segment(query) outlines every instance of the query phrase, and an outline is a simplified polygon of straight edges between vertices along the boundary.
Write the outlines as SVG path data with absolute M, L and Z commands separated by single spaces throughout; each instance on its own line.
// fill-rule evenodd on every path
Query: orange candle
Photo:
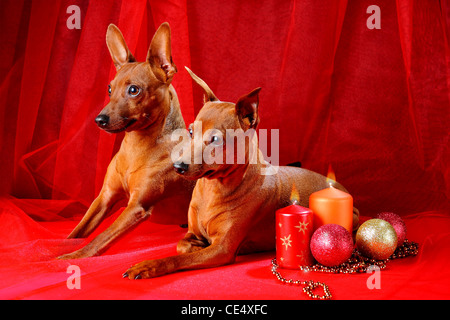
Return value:
M 337 224 L 342 226 L 352 233 L 353 211 L 353 199 L 351 195 L 335 188 L 330 183 L 330 187 L 316 192 L 310 195 L 309 202 L 309 208 L 314 212 L 314 230 L 325 224 Z

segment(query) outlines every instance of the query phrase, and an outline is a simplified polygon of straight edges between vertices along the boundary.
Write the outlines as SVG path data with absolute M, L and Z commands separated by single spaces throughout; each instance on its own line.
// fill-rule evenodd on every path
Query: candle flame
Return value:
M 327 180 L 326 178 L 327 183 L 330 187 L 333 186 L 336 182 L 336 176 L 334 171 L 331 165 L 332 164 L 329 164 L 327 176 Z
M 296 184 L 293 184 L 290 197 L 290 202 L 293 204 L 298 204 L 300 200 L 299 194 L 297 189 L 295 185 Z

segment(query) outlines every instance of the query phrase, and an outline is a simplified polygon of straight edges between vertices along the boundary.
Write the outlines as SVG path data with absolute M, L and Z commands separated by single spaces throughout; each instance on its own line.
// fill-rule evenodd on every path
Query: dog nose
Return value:
M 99 114 L 95 119 L 95 121 L 99 127 L 105 127 L 109 122 L 109 116 L 108 116 L 104 114 Z
M 174 166 L 176 172 L 180 174 L 184 174 L 188 169 L 189 165 L 184 163 L 185 162 L 175 162 L 173 166 Z

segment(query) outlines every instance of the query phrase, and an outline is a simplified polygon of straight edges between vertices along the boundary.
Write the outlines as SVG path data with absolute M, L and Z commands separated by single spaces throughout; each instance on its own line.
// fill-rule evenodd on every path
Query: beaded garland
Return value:
M 331 267 L 324 266 L 318 263 L 311 266 L 300 266 L 300 270 L 307 272 L 312 271 L 317 272 L 340 273 L 361 273 L 366 272 L 370 265 L 376 265 L 381 269 L 385 269 L 387 262 L 394 259 L 417 255 L 419 248 L 418 244 L 414 242 L 409 242 L 406 238 L 403 245 L 397 248 L 393 254 L 388 259 L 382 260 L 376 260 L 365 257 L 361 253 L 354 249 L 351 256 L 348 261 L 343 263 L 339 266 Z M 278 270 L 278 265 L 275 258 L 274 260 L 273 258 L 271 271 L 279 281 L 285 284 L 302 285 L 307 285 L 303 288 L 303 292 L 313 299 L 331 299 L 332 295 L 329 287 L 325 283 L 312 281 L 312 280 L 303 281 L 284 278 Z M 313 290 L 320 286 L 323 288 L 324 293 L 322 296 L 313 293 Z

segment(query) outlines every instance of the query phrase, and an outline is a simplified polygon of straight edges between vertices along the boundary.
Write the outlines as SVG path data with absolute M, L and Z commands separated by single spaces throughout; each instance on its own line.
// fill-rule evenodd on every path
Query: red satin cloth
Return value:
M 81 290 L 66 289 L 68 261 L 55 261 L 54 257 L 80 247 L 85 240 L 64 240 L 101 188 L 106 168 L 124 136 L 107 134 L 98 129 L 93 120 L 107 102 L 107 85 L 116 74 L 104 40 L 108 23 L 115 23 L 122 31 L 130 49 L 140 61 L 144 59 L 154 31 L 165 20 L 172 28 L 173 59 L 178 68 L 173 84 L 178 93 L 185 122 L 191 123 L 202 104 L 202 93 L 182 67 L 188 66 L 207 82 L 220 99 L 234 102 L 242 95 L 262 86 L 260 98 L 260 129 L 280 129 L 279 155 L 281 164 L 298 161 L 305 167 L 325 174 L 330 163 L 339 181 L 347 187 L 362 215 L 368 217 L 382 211 L 391 211 L 403 216 L 408 228 L 408 238 L 420 244 L 420 256 L 392 262 L 382 273 L 382 290 L 367 290 L 366 275 L 340 275 L 308 274 L 307 278 L 326 282 L 337 299 L 448 298 L 449 277 L 444 270 L 449 261 L 450 213 L 450 154 L 449 145 L 450 101 L 450 4 L 449 0 L 423 1 L 382 0 L 372 1 L 226 1 L 89 1 L 85 0 L 37 1 L 4 0 L 0 5 L 0 157 L 1 193 L 6 198 L 0 201 L 0 297 L 8 299 L 146 298 L 155 299 L 300 299 L 304 297 L 299 288 L 280 285 L 270 273 L 270 261 L 275 252 L 239 257 L 236 264 L 220 268 L 179 273 L 146 281 L 126 281 L 119 276 L 131 265 L 142 260 L 175 254 L 175 246 L 186 230 L 177 227 L 144 223 L 101 256 L 72 262 L 82 269 Z M 78 5 L 81 10 L 81 30 L 69 30 L 66 25 L 69 5 Z M 374 3 L 381 9 L 381 29 L 369 30 L 365 24 L 371 13 L 365 12 Z M 117 212 L 103 224 L 103 228 L 117 216 Z
M 147 259 L 160 258 L 176 254 L 176 242 L 183 237 L 185 230 L 177 226 L 165 226 L 144 222 L 101 256 L 69 261 L 53 260 L 56 256 L 76 249 L 90 239 L 64 240 L 64 236 L 76 225 L 75 219 L 64 219 L 48 222 L 34 220 L 25 213 L 32 210 L 39 213 L 61 210 L 70 206 L 72 202 L 18 201 L 2 201 L 3 210 L 0 222 L 3 231 L 0 235 L 0 299 L 187 299 L 274 300 L 309 299 L 298 286 L 282 285 L 271 273 L 271 261 L 275 256 L 275 252 L 270 252 L 239 256 L 235 264 L 215 268 L 180 272 L 146 280 L 124 280 L 121 275 L 132 265 Z M 307 273 L 288 269 L 278 269 L 284 277 L 290 279 L 322 281 L 329 286 L 334 299 L 449 299 L 450 275 L 446 267 L 449 263 L 450 235 L 450 219 L 448 214 L 441 212 L 425 212 L 404 217 L 408 230 L 408 238 L 419 243 L 420 249 L 418 256 L 390 261 L 380 275 L 380 289 L 368 289 L 367 282 L 372 274 L 332 274 L 311 272 Z M 74 271 L 66 273 L 70 264 L 80 267 L 80 289 L 68 289 L 67 282 Z M 104 229 L 118 214 L 106 219 L 100 228 Z

